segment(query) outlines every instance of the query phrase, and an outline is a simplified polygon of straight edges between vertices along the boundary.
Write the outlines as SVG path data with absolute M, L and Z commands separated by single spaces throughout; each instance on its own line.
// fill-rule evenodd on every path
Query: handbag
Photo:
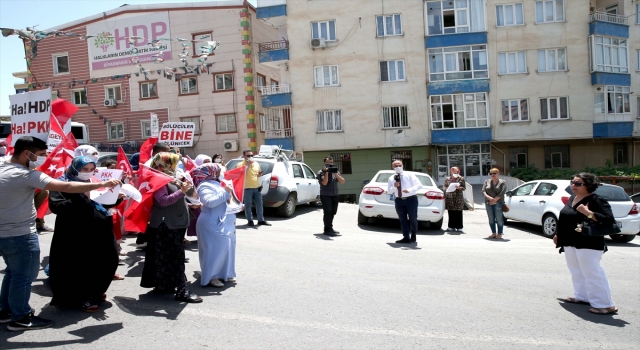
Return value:
M 502 208 L 502 212 L 505 213 L 510 211 L 510 210 L 509 206 L 505 203 L 503 203 Z
M 610 224 L 596 222 L 588 219 L 583 222 L 581 229 L 582 236 L 597 237 L 605 236 L 613 234 L 617 234 L 621 232 L 620 228 L 616 223 Z

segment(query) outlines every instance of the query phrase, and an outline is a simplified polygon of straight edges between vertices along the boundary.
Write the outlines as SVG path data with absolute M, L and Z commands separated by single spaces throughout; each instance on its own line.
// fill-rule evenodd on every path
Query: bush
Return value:
M 520 179 L 526 182 L 535 180 L 546 179 L 570 179 L 572 175 L 582 172 L 594 173 L 597 176 L 608 176 L 631 177 L 635 178 L 636 181 L 640 181 L 640 166 L 621 166 L 615 168 L 611 166 L 603 167 L 589 167 L 579 170 L 575 170 L 562 168 L 542 169 L 538 169 L 534 165 L 524 168 L 511 169 L 510 176 Z

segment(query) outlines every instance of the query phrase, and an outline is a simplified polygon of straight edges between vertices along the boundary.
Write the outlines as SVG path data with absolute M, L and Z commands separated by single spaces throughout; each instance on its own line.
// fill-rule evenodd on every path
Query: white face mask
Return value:
M 215 161 L 217 163 L 221 163 L 222 162 L 221 158 L 216 158 Z
M 249 157 L 246 159 L 250 162 L 252 162 L 254 158 L 253 157 Z
M 37 156 L 37 157 L 36 161 L 31 161 L 33 160 L 29 159 L 29 168 L 34 169 L 42 165 L 43 165 L 46 160 L 47 157 L 45 156 Z M 33 155 L 36 155 L 32 153 L 30 153 Z
M 86 181 L 90 180 L 93 175 L 93 172 L 79 172 L 77 178 L 82 181 Z
M 98 160 L 98 156 L 96 155 L 90 155 L 86 156 L 93 160 L 93 162 L 97 164 Z
M 403 167 L 395 167 L 394 170 L 397 174 L 401 174 L 403 171 Z
M 460 177 L 460 175 L 458 174 L 452 174 L 453 177 L 456 178 Z

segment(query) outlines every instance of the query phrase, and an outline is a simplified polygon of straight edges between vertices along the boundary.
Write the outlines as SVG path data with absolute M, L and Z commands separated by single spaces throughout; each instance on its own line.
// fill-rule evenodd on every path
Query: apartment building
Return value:
M 257 63 L 257 53 L 251 50 L 251 41 L 267 42 L 276 40 L 278 32 L 273 27 L 255 19 L 255 9 L 245 0 L 143 5 L 125 5 L 109 11 L 61 25 L 51 30 L 68 31 L 75 34 L 97 36 L 86 40 L 80 40 L 76 37 L 53 37 L 42 40 L 38 45 L 38 56 L 30 62 L 34 89 L 42 89 L 53 86 L 53 93 L 74 103 L 80 108 L 73 120 L 86 124 L 89 129 L 90 142 L 103 150 L 115 150 L 119 144 L 133 151 L 151 135 L 150 113 L 157 114 L 160 124 L 169 121 L 195 122 L 196 134 L 193 147 L 183 150 L 188 155 L 222 153 L 227 159 L 237 156 L 243 149 L 256 148 L 264 142 L 256 129 L 257 115 L 262 109 L 260 101 L 255 99 L 253 78 L 257 73 L 269 81 L 279 81 L 279 70 Z M 207 41 L 215 41 L 219 44 L 214 51 L 202 56 L 201 46 L 208 46 Z M 144 70 L 133 63 L 137 58 Z
M 482 0 L 410 1 L 393 0 L 332 2 L 300 0 L 258 0 L 257 18 L 278 29 L 281 41 L 259 46 L 259 62 L 280 68 L 285 90 L 271 90 L 261 96 L 264 103 L 275 99 L 290 111 L 285 121 L 291 128 L 287 137 L 294 149 L 304 153 L 305 162 L 319 168 L 323 156 L 333 154 L 335 159 L 348 159 L 348 167 L 343 169 L 348 184 L 341 193 L 358 194 L 363 180 L 370 179 L 377 170 L 388 167 L 392 158 L 404 159 L 406 168 L 427 172 L 441 181 L 451 166 L 458 166 L 469 183 L 479 183 L 488 177 L 489 168 L 496 167 L 508 174 L 512 168 L 534 165 L 538 168 L 604 166 L 609 160 L 613 164 L 639 164 L 638 146 L 640 107 L 640 18 L 637 1 L 552 0 L 540 1 Z

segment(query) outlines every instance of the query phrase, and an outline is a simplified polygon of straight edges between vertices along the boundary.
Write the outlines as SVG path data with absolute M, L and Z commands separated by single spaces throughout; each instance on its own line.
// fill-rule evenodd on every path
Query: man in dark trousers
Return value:
M 420 181 L 413 173 L 404 173 L 402 161 L 397 160 L 392 163 L 392 167 L 396 174 L 389 177 L 388 184 L 388 188 L 387 192 L 394 196 L 395 207 L 401 226 L 403 235 L 403 239 L 396 241 L 396 243 L 415 243 L 418 226 L 417 214 L 419 201 L 417 197 L 417 192 L 422 186 Z
M 317 177 L 320 184 L 320 196 L 324 214 L 323 218 L 324 224 L 324 234 L 330 236 L 337 236 L 340 232 L 334 230 L 332 225 L 334 217 L 337 213 L 339 199 L 338 188 L 338 184 L 344 184 L 345 180 L 337 170 L 332 157 L 324 157 L 324 168 L 318 172 Z

